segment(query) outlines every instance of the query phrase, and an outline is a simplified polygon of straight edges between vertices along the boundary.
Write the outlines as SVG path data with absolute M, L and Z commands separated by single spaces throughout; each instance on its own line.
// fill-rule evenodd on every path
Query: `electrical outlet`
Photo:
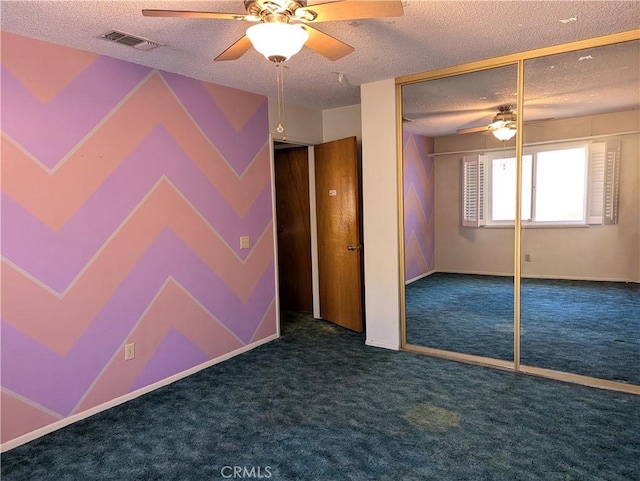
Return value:
M 241 236 L 240 239 L 240 248 L 243 249 L 249 249 L 250 247 L 250 237 L 248 236 Z
M 531 262 L 531 254 L 526 253 L 524 257 L 525 257 L 525 262 Z
M 130 360 L 134 359 L 135 355 L 135 345 L 134 343 L 130 343 L 125 345 L 125 360 Z

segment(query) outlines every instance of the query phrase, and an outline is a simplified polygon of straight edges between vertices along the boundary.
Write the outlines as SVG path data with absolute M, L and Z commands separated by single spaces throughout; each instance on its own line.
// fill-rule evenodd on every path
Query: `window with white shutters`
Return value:
M 616 224 L 618 217 L 618 203 L 620 179 L 620 141 L 609 141 L 590 144 L 564 143 L 527 148 L 527 152 L 523 157 L 523 196 L 521 218 L 524 225 L 556 225 Z M 470 155 L 462 157 L 462 225 L 468 227 L 512 225 L 515 214 L 515 186 L 514 157 L 505 157 L 505 152 L 491 152 L 486 155 Z

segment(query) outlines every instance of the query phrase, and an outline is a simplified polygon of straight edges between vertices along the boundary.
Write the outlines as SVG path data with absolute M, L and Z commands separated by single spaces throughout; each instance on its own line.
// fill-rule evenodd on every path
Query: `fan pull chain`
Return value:
M 283 125 L 284 121 L 284 93 L 283 62 L 275 62 L 276 68 L 277 93 L 278 115 L 278 124 L 276 130 L 279 134 L 283 134 L 282 140 L 286 140 L 286 135 L 283 135 L 285 130 Z

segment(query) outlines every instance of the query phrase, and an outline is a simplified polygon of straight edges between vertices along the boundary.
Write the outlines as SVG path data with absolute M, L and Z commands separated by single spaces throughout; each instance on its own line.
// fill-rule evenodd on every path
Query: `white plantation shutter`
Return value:
M 607 141 L 592 144 L 590 148 L 589 163 L 589 175 L 588 207 L 587 224 L 617 224 L 618 216 L 619 183 L 620 161 L 620 141 Z
M 476 155 L 471 155 L 462 157 L 462 226 L 471 227 L 478 227 L 485 224 L 485 202 L 486 164 L 484 156 Z
M 604 189 L 604 201 L 603 224 L 617 224 L 618 220 L 619 189 L 620 181 L 620 141 L 608 141 L 604 143 L 606 147 Z
M 587 224 L 601 224 L 604 204 L 604 188 L 605 166 L 604 157 L 605 159 L 605 142 L 591 144 L 589 151 L 589 156 L 588 177 L 589 181 L 588 192 L 588 205 Z

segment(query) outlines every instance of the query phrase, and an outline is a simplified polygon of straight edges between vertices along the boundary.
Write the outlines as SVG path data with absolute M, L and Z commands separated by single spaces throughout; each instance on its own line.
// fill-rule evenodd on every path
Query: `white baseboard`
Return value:
M 497 272 L 479 271 L 457 270 L 442 269 L 438 269 L 438 270 L 434 272 L 441 273 L 463 274 L 468 275 L 481 275 L 492 276 L 509 277 L 513 277 L 513 273 L 501 273 Z
M 521 279 L 541 279 L 564 280 L 589 281 L 614 282 L 631 283 L 637 283 L 640 282 L 632 279 L 602 277 L 576 276 L 549 275 L 543 274 L 533 274 L 521 273 Z M 473 275 L 481 275 L 507 277 L 513 277 L 513 273 L 488 272 L 484 271 L 475 271 L 455 270 L 441 269 L 429 273 L 429 274 L 438 273 L 466 274 Z
M 539 279 L 562 280 L 589 281 L 600 282 L 632 283 L 637 283 L 637 281 L 627 279 L 619 278 L 602 278 L 574 276 L 573 277 L 552 275 L 525 274 L 521 276 L 524 279 Z
M 372 347 L 382 348 L 384 349 L 398 351 L 400 348 L 400 346 L 372 340 L 365 340 L 365 345 Z
M 119 405 L 177 381 L 189 376 L 214 365 L 251 350 L 259 346 L 278 338 L 277 333 L 268 337 L 247 345 L 211 360 L 181 372 L 157 382 L 84 411 L 67 417 L 61 420 L 28 433 L 13 439 L 0 445 L 0 452 L 5 452 L 74 423 Z
M 421 279 L 437 272 L 435 269 L 405 281 L 405 285 L 412 283 Z

